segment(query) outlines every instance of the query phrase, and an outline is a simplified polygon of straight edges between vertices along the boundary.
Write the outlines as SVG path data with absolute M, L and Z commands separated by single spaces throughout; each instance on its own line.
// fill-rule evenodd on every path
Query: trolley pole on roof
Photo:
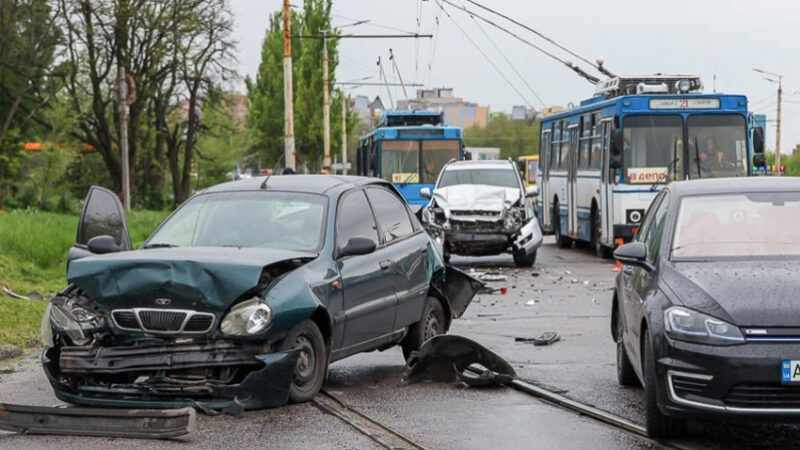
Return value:
M 284 164 L 286 168 L 295 169 L 295 148 L 293 118 L 293 93 L 292 70 L 291 39 L 291 33 L 290 26 L 291 20 L 289 0 L 283 0 L 284 49 L 283 67 L 284 73 L 284 88 L 285 124 Z

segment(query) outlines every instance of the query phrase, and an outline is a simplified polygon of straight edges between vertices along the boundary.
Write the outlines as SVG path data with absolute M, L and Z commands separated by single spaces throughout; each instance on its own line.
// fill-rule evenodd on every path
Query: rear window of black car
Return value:
M 184 203 L 149 239 L 147 246 L 168 245 L 184 247 L 249 247 L 309 251 L 317 251 L 322 245 L 327 203 L 327 198 L 320 195 L 273 191 L 269 192 L 224 192 L 199 195 Z

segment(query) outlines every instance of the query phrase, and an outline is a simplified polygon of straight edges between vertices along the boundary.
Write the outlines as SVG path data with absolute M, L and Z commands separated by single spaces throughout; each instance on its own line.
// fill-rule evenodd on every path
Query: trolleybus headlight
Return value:
M 677 81 L 675 85 L 676 89 L 680 92 L 684 93 L 688 93 L 689 92 L 691 88 L 691 84 L 690 80 L 686 79 L 682 79 L 678 81 Z

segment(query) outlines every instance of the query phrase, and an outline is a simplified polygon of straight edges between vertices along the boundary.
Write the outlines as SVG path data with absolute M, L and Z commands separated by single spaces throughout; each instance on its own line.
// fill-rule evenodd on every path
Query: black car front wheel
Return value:
M 428 296 L 421 320 L 411 325 L 407 334 L 401 343 L 404 359 L 408 360 L 412 352 L 417 351 L 422 344 L 429 339 L 437 335 L 446 333 L 446 321 L 444 309 L 438 298 Z
M 685 428 L 685 422 L 666 416 L 660 409 L 657 402 L 657 381 L 656 364 L 651 343 L 650 337 L 646 329 L 642 331 L 645 335 L 643 342 L 643 367 L 645 387 L 646 427 L 648 436 L 652 438 L 659 438 L 663 439 L 680 437 L 684 432 Z
M 618 383 L 622 386 L 638 386 L 639 382 L 638 378 L 624 348 L 623 335 L 623 325 L 621 316 L 619 312 L 617 312 L 616 323 L 616 334 L 617 338 L 616 347 L 616 359 Z
M 289 402 L 297 403 L 309 401 L 320 391 L 326 375 L 328 360 L 324 339 L 318 327 L 313 321 L 307 320 L 293 327 L 284 339 L 278 346 L 278 351 L 285 351 L 293 349 L 299 349 L 298 360 L 289 390 Z

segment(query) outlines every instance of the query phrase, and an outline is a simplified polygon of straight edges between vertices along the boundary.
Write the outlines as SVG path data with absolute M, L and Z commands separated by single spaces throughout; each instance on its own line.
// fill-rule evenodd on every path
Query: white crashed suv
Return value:
M 438 235 L 443 243 L 445 260 L 452 254 L 471 256 L 482 256 L 511 253 L 517 266 L 533 266 L 537 251 L 542 242 L 542 233 L 530 202 L 528 198 L 538 196 L 536 188 L 527 192 L 514 162 L 501 161 L 461 161 L 451 162 L 443 168 L 432 193 L 428 187 L 420 189 L 420 196 L 432 199 L 422 211 L 422 220 L 428 229 Z

